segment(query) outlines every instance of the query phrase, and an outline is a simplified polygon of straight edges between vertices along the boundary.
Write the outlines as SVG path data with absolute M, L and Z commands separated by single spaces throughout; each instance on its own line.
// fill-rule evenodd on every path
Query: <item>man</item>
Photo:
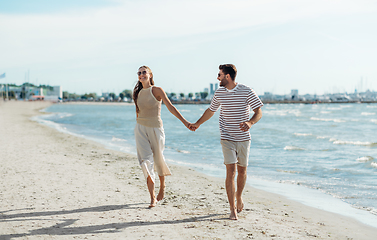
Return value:
M 235 82 L 237 71 L 236 67 L 232 64 L 225 64 L 219 66 L 218 80 L 220 81 L 220 88 L 216 91 L 209 107 L 195 124 L 190 124 L 190 129 L 194 131 L 202 124 L 211 118 L 220 106 L 221 107 L 219 119 L 221 138 L 221 142 L 224 158 L 224 163 L 226 166 L 226 190 L 230 207 L 230 220 L 238 220 L 237 213 L 242 211 L 244 206 L 242 198 L 242 193 L 246 182 L 249 151 L 251 138 L 248 130 L 262 118 L 262 112 L 261 107 L 264 105 L 254 91 L 250 88 L 244 85 Z M 234 179 L 236 174 L 238 170 L 237 183 L 237 192 L 235 189 L 235 183 Z M 254 112 L 253 116 L 249 120 L 250 110 L 250 106 Z M 237 207 L 235 203 L 235 198 L 237 201 Z

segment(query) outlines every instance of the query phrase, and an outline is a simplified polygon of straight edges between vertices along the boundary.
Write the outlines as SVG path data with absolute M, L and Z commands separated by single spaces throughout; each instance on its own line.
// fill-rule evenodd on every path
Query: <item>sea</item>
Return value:
M 249 130 L 252 136 L 248 170 L 248 184 L 256 188 L 281 195 L 309 206 L 354 218 L 363 223 L 377 228 L 377 104 L 332 103 L 330 104 L 267 104 L 262 107 L 263 118 Z M 136 155 L 134 132 L 136 118 L 134 105 L 116 104 L 68 104 L 63 103 L 52 105 L 42 111 L 49 113 L 35 117 L 34 120 L 63 132 L 98 142 L 111 149 Z M 225 168 L 223 161 L 218 120 L 219 111 L 209 120 L 203 124 L 194 132 L 190 131 L 163 106 L 161 112 L 166 138 L 164 153 L 167 163 L 189 167 L 208 175 L 225 179 Z M 177 104 L 176 107 L 188 121 L 195 122 L 209 106 L 205 104 Z

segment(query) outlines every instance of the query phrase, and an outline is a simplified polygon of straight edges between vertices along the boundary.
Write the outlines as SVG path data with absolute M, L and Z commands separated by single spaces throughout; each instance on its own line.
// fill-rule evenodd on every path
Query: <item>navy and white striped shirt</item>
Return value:
M 256 94 L 254 90 L 245 85 L 241 84 L 237 84 L 231 91 L 224 87 L 220 87 L 215 93 L 212 99 L 209 109 L 215 113 L 221 105 L 219 121 L 221 135 L 221 139 L 226 140 L 238 142 L 247 141 L 251 139 L 249 131 L 244 132 L 240 130 L 240 123 L 248 121 L 250 118 L 250 106 L 253 110 L 264 105 Z

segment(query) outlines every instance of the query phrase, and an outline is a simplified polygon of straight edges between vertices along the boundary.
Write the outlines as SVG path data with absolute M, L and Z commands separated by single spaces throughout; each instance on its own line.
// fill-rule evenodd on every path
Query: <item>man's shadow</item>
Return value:
M 102 225 L 92 225 L 77 227 L 68 227 L 80 219 L 54 219 L 62 222 L 49 227 L 32 230 L 27 233 L 0 235 L 0 240 L 8 240 L 14 238 L 43 235 L 74 235 L 85 234 L 108 233 L 113 233 L 120 232 L 120 230 L 136 226 L 146 226 L 187 223 L 203 221 L 212 221 L 214 217 L 222 216 L 224 214 L 211 214 L 203 216 L 193 217 L 177 220 L 149 221 L 136 221 L 111 223 Z M 138 204 L 115 205 L 109 205 L 87 208 L 68 210 L 24 213 L 14 214 L 3 214 L 8 211 L 0 212 L 0 222 L 36 220 L 46 220 L 41 218 L 31 219 L 29 218 L 56 215 L 61 215 L 84 212 L 102 212 L 125 209 L 135 209 L 139 207 L 133 205 L 144 205 L 144 203 L 136 203 Z M 215 220 L 222 220 L 227 218 L 218 218 Z

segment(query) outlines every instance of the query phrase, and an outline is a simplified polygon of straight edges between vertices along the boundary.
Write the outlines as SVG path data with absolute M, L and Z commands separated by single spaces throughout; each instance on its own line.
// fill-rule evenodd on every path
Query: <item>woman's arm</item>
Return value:
M 188 128 L 189 128 L 189 123 L 171 103 L 163 89 L 159 87 L 153 87 L 152 90 L 152 92 L 155 97 L 159 102 L 161 99 L 171 113 L 176 117 Z

